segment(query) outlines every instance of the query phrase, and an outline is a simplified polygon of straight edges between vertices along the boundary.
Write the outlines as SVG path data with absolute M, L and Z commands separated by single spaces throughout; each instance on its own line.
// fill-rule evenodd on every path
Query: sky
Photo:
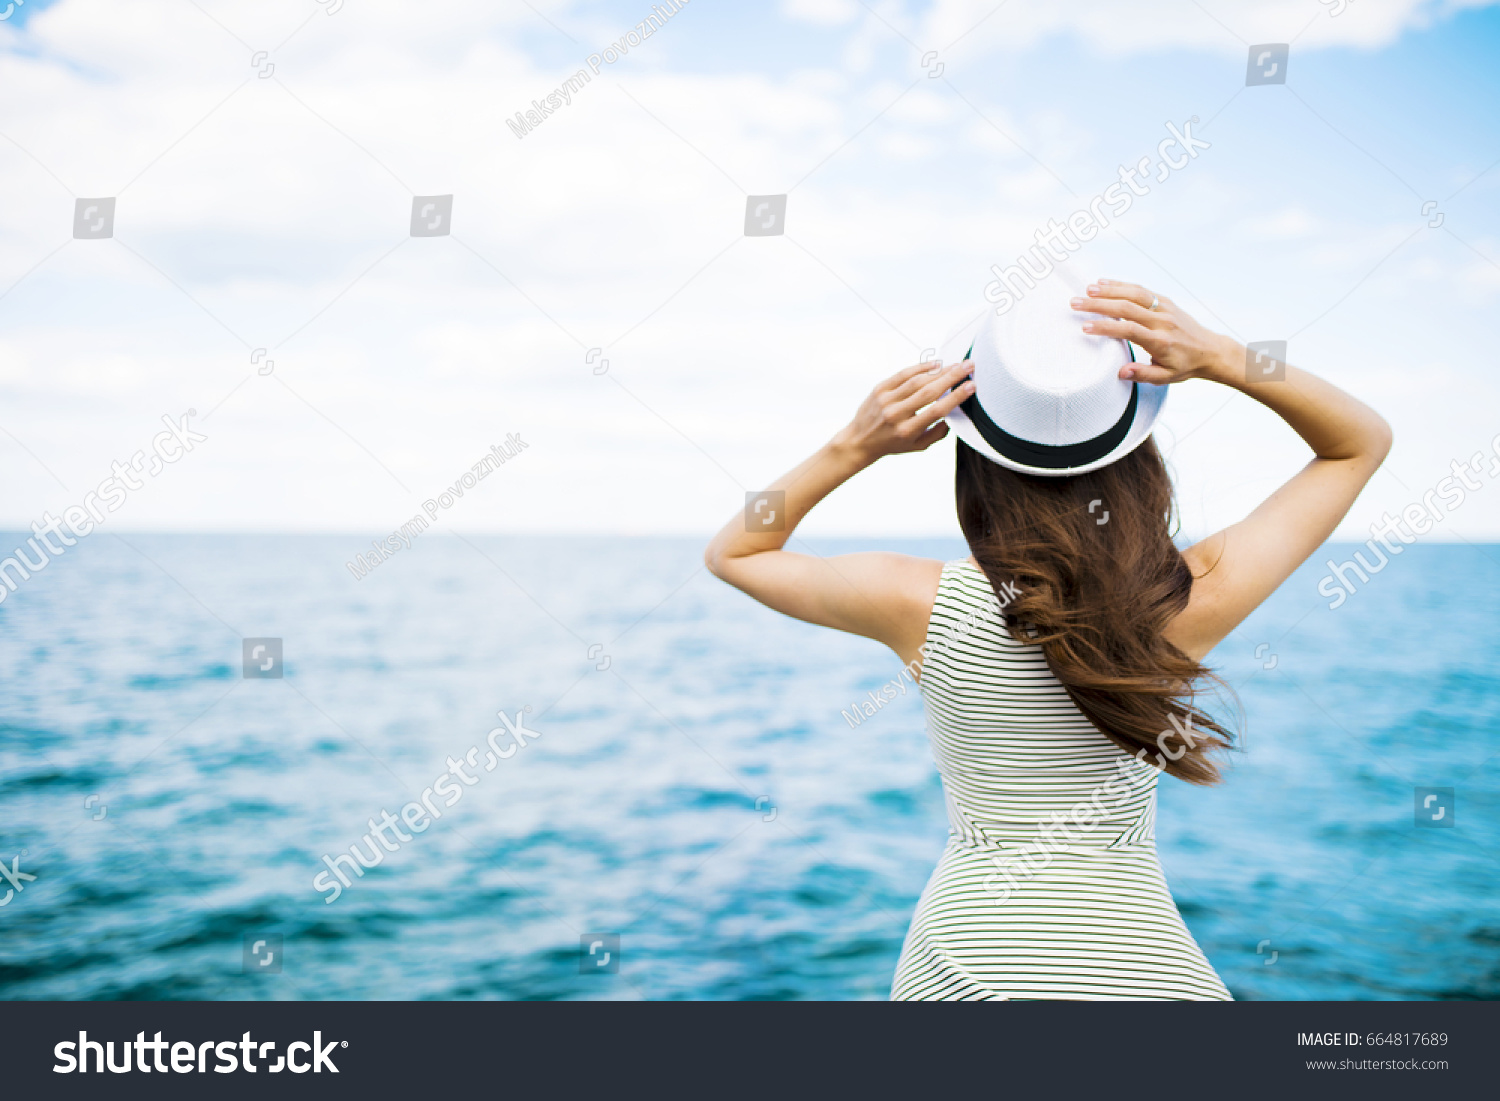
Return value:
M 933 349 L 955 360 L 983 314 L 991 264 L 1009 265 L 1050 219 L 1066 220 L 1187 121 L 1208 147 L 1150 189 L 1073 260 L 1087 274 L 1140 281 L 1238 340 L 1288 340 L 1288 359 L 1356 393 L 1393 423 L 1396 447 L 1338 534 L 1363 540 L 1370 521 L 1418 500 L 1500 434 L 1494 323 L 1500 307 L 1500 4 L 1419 0 L 1016 0 L 691 2 L 612 61 L 604 51 L 652 13 L 650 0 L 376 3 L 365 0 L 27 0 L 0 23 L 0 526 L 18 528 L 75 503 L 192 409 L 193 450 L 145 477 L 108 522 L 117 530 L 383 533 L 400 526 L 511 437 L 525 448 L 440 514 L 458 532 L 709 534 L 758 489 L 832 437 L 875 383 Z M 1304 444 L 1254 401 L 1203 381 L 1174 387 L 1156 435 L 1178 479 L 1184 531 L 1201 535 L 1239 518 L 1309 458 Z M 954 535 L 951 440 L 925 454 L 884 459 L 822 504 L 806 522 L 814 534 Z M 1474 489 L 1427 539 L 1500 540 L 1500 473 L 1484 468 Z M 784 234 L 745 236 L 748 196 L 787 195 Z M 1251 46 L 1288 43 L 1285 84 L 1246 86 Z M 589 79 L 522 137 L 505 124 L 582 69 Z M 77 200 L 114 199 L 112 237 L 74 239 Z M 452 195 L 448 233 L 412 236 L 414 201 Z

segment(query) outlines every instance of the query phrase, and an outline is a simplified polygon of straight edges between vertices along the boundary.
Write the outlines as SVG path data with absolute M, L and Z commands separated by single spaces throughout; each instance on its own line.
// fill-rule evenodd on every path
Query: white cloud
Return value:
M 855 0 L 781 0 L 780 11 L 790 19 L 825 26 L 839 26 L 854 20 L 862 13 Z
M 753 50 L 719 73 L 672 66 L 690 31 L 669 24 L 520 141 L 503 123 L 625 26 L 562 4 L 545 8 L 576 46 L 520 5 L 442 4 L 414 20 L 409 9 L 351 4 L 306 23 L 306 3 L 205 3 L 224 28 L 180 0 L 66 0 L 4 36 L 8 95 L 0 105 L 0 130 L 54 171 L 61 184 L 16 146 L 0 141 L 9 199 L 0 213 L 0 291 L 60 245 L 65 246 L 0 302 L 0 420 L 70 486 L 65 492 L 25 451 L 0 438 L 10 524 L 68 503 L 149 438 L 161 413 L 214 407 L 207 444 L 132 501 L 119 522 L 136 526 L 390 529 L 511 430 L 533 446 L 451 516 L 465 530 L 703 530 L 832 432 L 874 381 L 954 334 L 980 309 L 988 265 L 1024 249 L 1035 228 L 1077 207 L 1049 168 L 1089 195 L 1111 183 L 1116 159 L 1155 148 L 1161 120 L 1109 121 L 1058 94 L 990 98 L 971 82 L 964 93 L 1032 159 L 936 80 L 902 97 L 910 76 L 826 67 L 777 76 L 757 70 Z M 1130 212 L 1130 238 L 1248 336 L 1294 332 L 1346 293 L 1410 226 L 1308 185 L 1304 193 L 1265 195 L 1232 112 L 1214 133 L 1215 149 Z M 1396 308 L 1465 296 L 1468 312 L 1425 359 L 1462 374 L 1484 337 L 1475 320 L 1500 289 L 1472 252 L 1436 233 L 1381 271 L 1301 340 L 1308 355 L 1350 384 L 1372 385 L 1367 368 L 1426 339 Z M 952 530 L 946 451 L 882 465 L 819 510 L 824 527 L 846 530 Z M 1217 444 L 1221 426 L 1250 437 L 1257 415 L 1230 410 L 1190 438 L 1189 497 L 1217 476 L 1244 478 Z M 70 241 L 71 193 L 118 196 L 116 241 Z M 743 238 L 744 195 L 790 190 L 787 238 Z M 412 194 L 454 194 L 454 238 L 408 238 Z M 1174 279 L 1123 241 L 1101 239 L 1088 261 L 1153 280 L 1188 302 Z M 1477 405 L 1410 451 L 1413 466 L 1435 460 L 1448 438 L 1478 434 Z M 1392 377 L 1382 391 L 1406 417 L 1436 416 L 1435 398 L 1409 395 Z M 1170 417 L 1182 437 L 1213 407 L 1184 395 Z M 1156 14 L 1157 32 L 1170 38 L 1195 8 Z M 293 34 L 260 80 L 248 59 Z M 1248 247 L 1275 236 L 1291 249 L 1275 264 Z M 1105 7 L 1083 4 L 1077 29 L 1107 25 Z M 274 375 L 253 373 L 250 350 L 269 347 Z M 1296 464 L 1298 448 L 1279 439 L 1270 466 Z M 861 23 L 848 34 L 866 44 L 891 32 Z M 584 357 L 596 345 L 612 366 L 597 376 Z M 1387 327 L 1377 342 L 1357 326 L 1374 317 Z M 931 20 L 959 19 L 958 5 L 940 5 Z M 1048 5 L 1013 6 L 1046 23 Z M 694 5 L 680 18 L 711 19 L 712 8 Z M 798 9 L 831 21 L 835 5 Z M 1209 497 L 1204 524 L 1228 506 Z M 1295 149 L 1278 171 L 1296 173 Z
M 1246 220 L 1244 230 L 1249 237 L 1262 239 L 1294 240 L 1308 237 L 1321 227 L 1319 221 L 1311 212 L 1299 207 L 1291 207 L 1268 213 L 1264 216 Z
M 964 50 L 1005 48 L 1025 50 L 1051 35 L 1072 35 L 1107 53 L 1148 52 L 1184 48 L 1243 53 L 1249 44 L 1296 41 L 1301 48 L 1347 45 L 1370 49 L 1391 44 L 1406 30 L 1428 26 L 1436 19 L 1462 9 L 1491 6 L 1496 0 L 1347 0 L 1343 3 L 1315 3 L 1303 0 L 1143 0 L 1124 5 L 1116 0 L 1073 0 L 1067 4 L 1009 3 L 998 5 L 992 0 L 937 0 L 916 20 L 912 28 L 920 45 L 941 49 L 960 39 Z
M 1117 0 L 1070 0 L 1066 3 L 1000 3 L 995 0 L 936 0 L 922 5 L 886 1 L 862 5 L 852 0 L 782 0 L 781 11 L 790 18 L 820 26 L 840 26 L 857 20 L 885 28 L 886 37 L 894 39 L 891 27 L 926 50 L 946 50 L 961 43 L 961 52 L 1029 49 L 1051 36 L 1073 36 L 1106 53 L 1147 53 L 1182 48 L 1242 53 L 1249 44 L 1295 41 L 1304 49 L 1343 45 L 1372 50 L 1391 44 L 1409 30 L 1420 29 L 1464 9 L 1492 6 L 1493 0 L 1290 0 L 1139 0 L 1125 5 Z

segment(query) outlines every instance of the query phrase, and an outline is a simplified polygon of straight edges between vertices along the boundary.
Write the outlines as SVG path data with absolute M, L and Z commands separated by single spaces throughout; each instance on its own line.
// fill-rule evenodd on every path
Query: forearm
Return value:
M 945 416 L 973 392 L 972 367 L 967 361 L 945 368 L 933 362 L 908 367 L 877 386 L 861 404 L 852 421 L 816 453 L 767 488 L 784 492 L 776 522 L 770 522 L 770 506 L 736 515 L 709 544 L 704 562 L 716 575 L 757 596 L 763 602 L 784 611 L 807 602 L 808 594 L 791 591 L 799 585 L 817 584 L 797 571 L 778 580 L 774 575 L 790 556 L 767 553 L 781 550 L 802 518 L 831 491 L 882 456 L 922 450 L 946 436 Z M 792 610 L 789 614 L 870 635 L 854 616 L 845 616 L 828 610 L 837 601 L 825 591 L 819 610 Z
M 784 520 L 784 524 L 774 523 L 767 525 L 781 530 L 753 531 L 742 512 L 732 518 L 711 542 L 705 554 L 706 564 L 717 573 L 719 564 L 731 559 L 781 549 L 790 538 L 793 530 L 813 507 L 836 488 L 870 464 L 874 460 L 848 442 L 845 430 L 807 459 L 772 483 L 767 489 L 784 491 L 786 496 L 778 520 Z
M 1390 448 L 1391 430 L 1383 418 L 1367 405 L 1318 376 L 1286 364 L 1284 378 L 1270 381 L 1248 382 L 1245 346 L 1225 336 L 1209 364 L 1196 375 L 1242 392 L 1276 413 L 1306 442 L 1319 458 L 1332 461 L 1364 459 L 1378 465 Z

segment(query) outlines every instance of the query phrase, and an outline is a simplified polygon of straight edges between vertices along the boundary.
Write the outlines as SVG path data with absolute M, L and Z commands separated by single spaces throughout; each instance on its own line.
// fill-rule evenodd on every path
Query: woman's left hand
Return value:
M 1073 309 L 1102 315 L 1083 324 L 1084 331 L 1131 341 L 1151 355 L 1151 364 L 1127 364 L 1120 369 L 1119 378 L 1163 385 L 1198 377 L 1217 367 L 1223 367 L 1233 355 L 1234 341 L 1203 326 L 1172 301 L 1135 284 L 1100 279 L 1088 287 L 1088 297 L 1072 299 Z

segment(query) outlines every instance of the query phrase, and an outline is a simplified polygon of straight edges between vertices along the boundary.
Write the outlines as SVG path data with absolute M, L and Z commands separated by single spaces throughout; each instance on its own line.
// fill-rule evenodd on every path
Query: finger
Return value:
M 940 423 L 950 412 L 973 394 L 976 386 L 973 380 L 967 380 L 946 394 L 942 395 L 921 411 L 918 420 L 930 424 L 934 422 Z
M 958 369 L 944 372 L 895 404 L 894 409 L 897 415 L 903 418 L 911 416 L 938 399 L 950 390 L 968 385 L 967 375 L 972 369 L 972 364 L 962 364 Z
M 971 361 L 963 361 L 945 368 L 935 368 L 913 376 L 900 386 L 891 392 L 891 398 L 899 404 L 903 404 L 913 396 L 925 388 L 938 385 L 938 394 L 948 389 L 972 372 L 973 366 Z M 913 409 L 921 407 L 917 405 Z
M 919 438 L 922 434 L 943 421 L 952 410 L 974 394 L 974 385 L 973 380 L 967 380 L 953 389 L 935 396 L 932 401 L 905 418 L 898 428 L 898 434 Z
M 919 366 L 919 370 L 909 375 L 898 385 L 891 387 L 886 393 L 894 400 L 899 400 L 928 384 L 942 369 L 940 364 L 924 364 Z
M 931 370 L 934 365 L 932 362 L 924 362 L 904 368 L 881 383 L 876 387 L 876 393 L 882 393 L 887 392 L 898 387 L 918 374 Z
M 1137 284 L 1105 279 L 1100 279 L 1088 287 L 1088 295 L 1095 297 L 1124 298 L 1149 309 L 1151 303 L 1157 296 L 1150 290 Z
M 1158 385 L 1165 385 L 1171 383 L 1178 377 L 1176 372 L 1150 364 L 1140 363 L 1133 363 L 1122 366 L 1119 372 L 1119 377 L 1124 380 L 1141 382 Z
M 1152 345 L 1158 343 L 1158 334 L 1153 330 L 1146 327 L 1135 321 L 1127 319 L 1096 318 L 1083 324 L 1082 328 L 1085 332 L 1133 341 L 1152 353 Z
M 924 450 L 941 440 L 948 434 L 949 426 L 944 422 L 940 421 L 928 429 L 915 440 L 910 450 L 915 451 Z
M 1151 310 L 1131 300 L 1123 298 L 1091 298 L 1075 298 L 1071 300 L 1072 307 L 1077 310 L 1096 313 L 1111 317 L 1135 321 L 1149 328 L 1166 328 L 1172 323 L 1172 319 L 1160 312 Z

